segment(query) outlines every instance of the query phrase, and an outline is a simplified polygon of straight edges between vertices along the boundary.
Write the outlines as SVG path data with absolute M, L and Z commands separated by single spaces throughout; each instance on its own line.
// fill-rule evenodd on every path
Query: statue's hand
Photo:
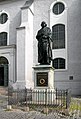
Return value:
M 47 38 L 47 36 L 45 35 L 43 35 L 43 38 Z

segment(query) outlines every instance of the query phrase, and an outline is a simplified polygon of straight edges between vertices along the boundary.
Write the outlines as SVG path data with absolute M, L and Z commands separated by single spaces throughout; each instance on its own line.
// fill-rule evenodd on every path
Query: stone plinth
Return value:
M 54 68 L 50 65 L 37 65 L 33 67 L 34 71 L 34 89 L 54 89 Z
M 35 101 L 39 101 L 39 103 L 49 103 L 53 101 L 54 101 L 55 97 L 54 82 L 54 68 L 50 65 L 37 65 L 33 67 L 34 71 L 34 91 L 37 93 L 34 93 L 33 98 L 34 103 Z
M 35 93 L 32 93 L 32 98 L 33 96 L 32 100 L 33 98 L 33 103 L 44 104 L 52 104 L 50 103 L 54 102 L 55 98 L 56 98 L 55 94 L 55 90 L 53 89 L 46 89 L 42 88 L 44 89 L 34 89 L 33 92 Z

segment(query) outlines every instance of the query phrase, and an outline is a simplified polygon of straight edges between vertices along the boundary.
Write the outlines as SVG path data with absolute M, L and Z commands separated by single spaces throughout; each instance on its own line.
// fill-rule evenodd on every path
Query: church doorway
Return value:
M 7 59 L 4 57 L 0 57 L 0 86 L 8 86 L 8 64 L 9 64 Z

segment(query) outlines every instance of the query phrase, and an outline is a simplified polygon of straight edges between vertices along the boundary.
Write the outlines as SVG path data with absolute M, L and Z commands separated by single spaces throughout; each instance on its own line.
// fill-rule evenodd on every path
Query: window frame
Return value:
M 63 13 L 65 9 L 65 4 L 62 2 L 59 1 L 55 3 L 52 8 L 52 11 L 54 15 L 59 15 Z M 57 13 L 54 12 L 54 7 L 58 7 L 57 8 Z M 60 13 L 60 5 L 62 5 L 63 9 Z M 56 6 L 56 5 L 57 5 L 58 6 Z
M 60 57 L 60 58 L 55 58 L 55 59 L 53 59 L 52 64 L 53 67 L 55 68 L 55 70 L 65 70 L 66 69 L 66 59 Z M 55 60 L 58 64 L 56 64 L 58 68 L 56 68 L 54 67 L 54 60 Z M 62 67 L 62 63 L 63 63 L 63 66 L 64 68 L 59 68 Z M 65 61 L 63 62 L 63 61 Z M 62 62 L 61 62 L 62 61 Z
M 1 35 L 0 42 L 0 46 L 7 46 L 8 34 L 7 32 L 1 32 L 0 35 Z M 4 34 L 5 34 L 5 35 L 4 36 Z
M 65 25 L 63 24 L 56 24 L 52 26 L 52 40 L 53 38 L 52 49 L 56 50 L 54 49 L 65 49 L 66 45 L 65 44 L 66 41 L 65 36 Z M 55 35 L 56 38 L 54 38 Z M 53 31 L 56 30 L 55 32 Z M 54 28 L 55 28 L 55 29 L 54 30 Z M 61 39 L 61 40 L 60 41 L 60 39 Z M 55 42 L 56 42 L 57 43 L 55 43 Z M 61 43 L 60 44 L 60 42 L 61 42 Z M 56 47 L 55 45 L 56 44 Z
M 1 25 L 5 24 L 8 20 L 8 14 L 4 12 L 3 11 L 0 15 L 0 24 L 3 24 Z M 6 14 L 6 20 L 5 18 L 4 14 L 5 16 Z M 2 17 L 2 15 L 3 15 L 3 16 Z

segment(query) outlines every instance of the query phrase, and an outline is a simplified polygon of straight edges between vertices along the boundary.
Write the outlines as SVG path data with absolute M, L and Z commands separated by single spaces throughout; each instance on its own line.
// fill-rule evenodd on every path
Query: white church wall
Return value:
M 8 16 L 9 26 L 9 30 L 6 30 L 10 32 L 8 32 L 9 34 L 9 44 L 8 42 L 9 45 L 14 44 L 16 44 L 16 28 L 20 25 L 21 21 L 21 17 L 20 19 L 21 16 L 20 9 L 24 4 L 26 0 L 22 0 L 12 1 L 9 0 L 5 1 L 4 0 L 0 2 L 0 10 L 1 12 L 6 11 L 4 12 L 8 13 L 9 17 Z
M 17 74 L 17 79 L 21 80 L 21 83 L 24 77 L 24 81 L 28 81 L 28 80 L 32 79 L 32 66 L 38 64 L 38 49 L 37 45 L 38 43 L 36 37 L 37 32 L 41 27 L 40 25 L 42 21 L 46 21 L 49 27 L 51 28 L 52 26 L 53 25 L 59 23 L 63 23 L 65 24 L 66 36 L 66 48 L 64 49 L 57 50 L 53 50 L 53 58 L 61 57 L 66 59 L 66 69 L 60 70 L 55 70 L 55 76 L 54 74 L 55 80 L 55 84 L 56 88 L 71 88 L 74 95 L 75 94 L 79 94 L 81 85 L 81 40 L 81 15 L 81 0 L 57 0 L 58 1 L 65 3 L 66 7 L 66 9 L 62 15 L 61 14 L 59 18 L 56 16 L 53 17 L 56 19 L 52 19 L 51 17 L 51 13 L 53 15 L 51 12 L 50 7 L 56 0 L 38 0 L 34 0 L 33 6 L 29 7 L 32 8 L 30 9 L 23 9 L 23 12 L 21 12 L 22 10 L 22 6 L 25 4 L 26 0 L 17 0 L 12 1 L 8 0 L 4 1 L 4 0 L 0 2 L 0 13 L 3 11 L 5 11 L 9 16 L 8 22 L 6 24 L 2 25 L 0 24 L 1 27 L 0 32 L 5 31 L 9 33 L 8 38 L 8 45 L 16 44 L 17 42 L 17 61 L 15 62 L 15 59 L 14 59 L 16 56 L 13 55 L 9 56 L 8 52 L 7 54 L 5 49 L 1 55 L 7 57 L 10 62 L 10 64 L 12 63 L 10 71 L 12 72 L 10 78 L 12 78 L 14 82 L 16 80 L 15 76 L 14 72 L 15 66 L 12 65 L 15 63 L 18 65 Z M 19 26 L 23 27 L 21 29 L 17 29 L 17 31 L 16 33 L 16 28 L 20 27 Z M 74 79 L 70 80 L 70 76 L 74 77 L 72 78 Z M 26 40 L 24 41 L 24 43 L 22 39 Z M 31 9 L 34 7 L 34 10 Z M 31 10 L 32 11 L 34 12 L 32 14 Z M 21 47 L 22 45 L 22 49 L 21 51 Z M 1 48 L 0 51 L 2 52 Z M 67 15 L 66 13 L 67 10 Z M 22 30 L 22 35 L 21 33 Z M 18 39 L 15 38 L 17 37 Z M 9 24 L 9 28 L 8 26 Z
M 30 9 L 32 9 L 25 6 L 24 5 L 21 9 L 21 17 L 22 21 L 20 26 L 17 30 L 17 83 L 19 82 L 18 86 L 19 85 L 20 87 L 22 81 L 23 84 L 22 88 L 29 88 L 33 87 L 32 71 L 33 61 L 33 15 Z M 22 69 L 22 73 L 20 73 L 21 71 L 21 67 Z M 27 16 L 26 18 L 23 16 Z M 22 53 L 21 51 L 22 48 Z
M 25 58 L 25 65 L 26 63 L 25 69 L 25 73 L 26 87 L 30 88 L 31 86 L 33 89 L 34 84 L 33 86 L 34 79 L 33 78 L 33 72 L 32 74 L 33 70 L 32 68 L 33 66 L 33 3 L 32 5 L 28 10 L 28 24 L 26 28 L 26 38 L 25 45 L 26 43 L 25 53 L 26 51 Z M 31 11 L 32 9 L 32 13 Z
M 25 78 L 25 42 L 23 41 L 25 38 L 25 27 L 20 27 L 22 28 L 17 29 L 17 81 L 24 82 Z
M 55 70 L 55 83 L 56 88 L 68 88 L 72 87 L 72 93 L 78 95 L 76 94 L 80 94 L 81 78 L 81 72 L 80 74 L 81 68 L 81 48 L 80 46 L 81 42 L 80 37 L 81 39 L 81 26 L 80 28 L 81 20 L 80 21 L 81 14 L 80 16 L 81 10 L 81 1 L 79 0 L 78 1 L 76 0 L 58 0 L 58 2 L 62 2 L 66 4 L 66 8 L 65 12 L 61 15 L 60 16 L 59 20 L 57 16 L 53 17 L 57 19 L 56 20 L 54 19 L 50 21 L 50 7 L 52 3 L 56 2 L 56 0 L 48 0 L 40 1 L 35 0 L 34 3 L 34 14 L 35 12 L 34 21 L 34 63 L 36 64 L 38 63 L 37 58 L 37 53 L 38 55 L 37 48 L 37 43 L 36 36 L 37 32 L 40 28 L 41 21 L 46 21 L 48 25 L 49 26 L 51 27 L 53 23 L 52 21 L 54 21 L 54 24 L 59 23 L 63 23 L 65 24 L 66 36 L 66 49 L 60 49 L 55 51 L 55 53 L 53 49 L 53 58 L 56 57 L 61 57 L 66 59 L 66 69 L 61 69 Z M 73 79 L 71 80 L 70 81 L 70 76 L 73 76 Z M 64 15 L 64 17 L 61 16 Z M 66 13 L 67 10 L 67 15 Z M 65 18 L 66 16 L 66 20 Z

